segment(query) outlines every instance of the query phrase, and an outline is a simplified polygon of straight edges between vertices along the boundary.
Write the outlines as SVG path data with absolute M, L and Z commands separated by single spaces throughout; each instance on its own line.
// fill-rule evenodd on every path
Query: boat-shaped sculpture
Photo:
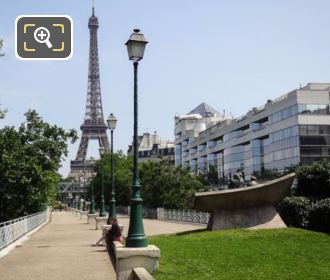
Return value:
M 282 228 L 286 226 L 276 210 L 275 205 L 282 201 L 289 193 L 295 177 L 295 172 L 268 182 L 247 187 L 217 191 L 195 193 L 194 209 L 200 211 L 211 212 L 208 228 L 211 230 L 233 228 Z

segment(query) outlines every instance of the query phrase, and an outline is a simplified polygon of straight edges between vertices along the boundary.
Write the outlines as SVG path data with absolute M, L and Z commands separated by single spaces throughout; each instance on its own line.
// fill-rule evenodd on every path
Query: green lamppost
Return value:
M 80 210 L 81 210 L 81 195 L 78 196 L 77 209 Z M 78 185 L 79 183 L 79 189 L 81 186 L 81 178 L 79 175 L 78 183 L 79 181 Z
M 104 147 L 100 147 L 99 150 L 101 162 L 101 196 L 100 209 L 99 216 L 101 217 L 105 217 L 106 215 L 105 207 L 104 192 L 104 187 L 103 164 L 103 154 L 105 153 L 105 149 Z
M 68 197 L 68 204 L 71 209 L 73 207 L 72 203 L 73 205 L 73 200 L 72 202 L 73 198 L 72 194 L 73 193 L 69 192 Z
M 83 207 L 82 210 L 85 211 L 86 211 L 86 166 L 85 166 L 83 174 L 83 179 L 84 195 Z
M 79 207 L 78 203 L 79 201 L 79 197 L 77 194 L 75 197 L 75 207 L 78 211 L 79 210 L 78 206 Z
M 116 217 L 116 207 L 115 192 L 114 173 L 114 166 L 113 147 L 113 132 L 116 127 L 117 120 L 115 116 L 112 114 L 111 113 L 107 120 L 108 128 L 110 129 L 111 135 L 111 189 L 109 205 L 109 217 L 117 218 Z
M 92 171 L 91 176 L 91 182 L 90 180 L 91 186 L 91 201 L 89 214 L 94 214 L 96 212 L 95 209 L 95 204 L 93 184 L 94 174 L 94 160 L 95 159 L 91 158 Z
M 77 194 L 75 194 L 74 199 L 74 208 L 77 209 L 78 209 L 78 199 Z
M 131 200 L 130 220 L 128 234 L 126 242 L 126 247 L 147 247 L 148 243 L 146 236 L 144 232 L 143 222 L 142 215 L 142 199 L 140 194 L 141 188 L 139 179 L 138 164 L 138 95 L 137 77 L 138 69 L 138 63 L 143 57 L 144 52 L 146 44 L 148 43 L 139 29 L 134 29 L 134 33 L 132 33 L 129 39 L 126 43 L 129 59 L 133 61 L 134 71 L 134 131 L 133 142 L 134 156 L 133 167 L 134 171 L 133 176 L 133 192 Z

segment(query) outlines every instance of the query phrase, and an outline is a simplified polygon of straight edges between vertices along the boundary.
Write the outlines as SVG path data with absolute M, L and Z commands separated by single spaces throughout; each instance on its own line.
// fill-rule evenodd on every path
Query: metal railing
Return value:
M 49 214 L 49 208 L 47 210 L 37 213 L 12 220 L 0 223 L 0 250 L 1 250 L 8 245 L 30 231 L 48 220 Z
M 206 212 L 200 212 L 192 210 L 171 209 L 159 208 L 150 208 L 142 207 L 142 214 L 143 218 L 165 220 L 182 222 L 186 223 L 201 224 L 207 224 L 210 217 L 210 213 Z M 117 209 L 120 214 L 130 215 L 130 206 L 119 206 Z
M 210 216 L 210 214 L 206 212 L 200 212 L 191 210 L 187 210 L 171 209 L 157 208 L 157 218 L 159 219 L 176 221 L 180 221 L 188 223 L 190 223 L 207 224 Z

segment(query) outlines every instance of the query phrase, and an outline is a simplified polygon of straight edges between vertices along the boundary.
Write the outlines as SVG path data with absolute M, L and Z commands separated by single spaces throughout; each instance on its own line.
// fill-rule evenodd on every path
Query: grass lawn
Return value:
M 149 244 L 154 244 L 161 249 L 160 269 L 153 274 L 156 280 L 164 279 L 168 280 L 217 279 L 243 280 L 252 279 L 274 279 L 278 280 L 287 279 L 301 280 L 303 279 L 330 280 L 330 235 L 298 229 L 288 228 L 289 229 L 265 230 L 240 230 L 208 231 L 178 235 L 166 235 L 149 238 Z

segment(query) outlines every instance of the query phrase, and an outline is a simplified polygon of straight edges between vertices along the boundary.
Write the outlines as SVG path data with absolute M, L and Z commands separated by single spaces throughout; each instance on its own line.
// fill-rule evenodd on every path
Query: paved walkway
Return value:
M 108 255 L 104 247 L 92 247 L 91 244 L 97 240 L 101 235 L 101 230 L 95 230 L 95 223 L 87 224 L 86 218 L 80 219 L 67 212 L 53 212 L 52 221 L 46 225 L 40 230 L 31 236 L 29 240 L 0 260 L 0 279 L 5 280 L 107 280 L 116 279 L 115 271 Z M 192 225 L 144 219 L 144 227 L 147 236 L 196 230 L 204 227 Z M 127 235 L 129 220 L 127 216 L 119 216 L 118 219 L 120 223 L 124 225 L 124 236 Z
M 206 228 L 206 224 L 205 226 L 189 224 L 179 223 L 172 222 L 152 219 L 143 219 L 144 228 L 146 236 L 150 236 L 164 234 L 170 234 L 183 232 L 197 230 Z M 124 229 L 123 236 L 127 236 L 128 229 L 129 225 L 129 217 L 127 216 L 120 216 L 119 214 L 118 219 L 119 223 L 124 225 Z
M 53 212 L 52 221 L 46 225 L 40 230 L 31 236 L 29 240 L 20 247 L 15 249 L 5 257 L 0 260 L 0 280 L 7 280 L 106 280 L 116 279 L 115 272 L 109 257 L 103 247 L 91 247 L 90 244 L 98 239 L 101 231 L 97 231 L 78 218 L 73 216 L 66 212 Z

